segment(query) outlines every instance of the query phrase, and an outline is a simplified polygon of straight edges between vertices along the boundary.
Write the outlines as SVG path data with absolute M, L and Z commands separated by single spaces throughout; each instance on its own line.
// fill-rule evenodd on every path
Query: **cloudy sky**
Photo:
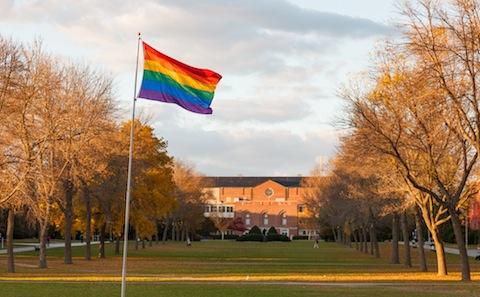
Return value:
M 123 111 L 120 118 L 128 119 L 133 92 L 137 32 L 142 32 L 144 40 L 159 50 L 193 66 L 215 70 L 223 75 L 212 105 L 215 114 L 209 116 L 193 114 L 173 105 L 140 100 L 137 106 L 141 115 L 155 127 L 156 134 L 168 140 L 170 153 L 176 157 L 194 163 L 198 170 L 208 175 L 307 175 L 317 162 L 322 162 L 335 154 L 338 132 L 335 123 L 342 111 L 342 103 L 338 96 L 340 86 L 357 73 L 367 68 L 371 52 L 380 41 L 395 34 L 393 23 L 398 16 L 394 0 L 199 0 L 116 1 L 72 0 L 0 0 L 0 35 L 28 42 L 38 37 L 42 39 L 47 50 L 82 63 L 89 63 L 115 77 L 117 97 Z

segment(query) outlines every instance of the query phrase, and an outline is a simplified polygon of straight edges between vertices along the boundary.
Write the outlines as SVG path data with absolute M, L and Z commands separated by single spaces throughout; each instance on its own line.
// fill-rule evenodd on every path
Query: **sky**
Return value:
M 177 106 L 140 99 L 137 103 L 137 113 L 155 128 L 155 134 L 168 140 L 168 152 L 174 157 L 193 164 L 199 172 L 212 176 L 308 175 L 316 164 L 325 162 L 335 154 L 341 129 L 338 124 L 342 117 L 343 104 L 339 94 L 340 87 L 368 68 L 373 50 L 384 40 L 395 35 L 395 20 L 399 17 L 394 0 L 175 0 L 116 1 L 72 0 L 0 0 L 0 35 L 27 43 L 39 37 L 48 52 L 76 62 L 88 64 L 114 77 L 116 98 L 120 107 L 119 120 L 129 120 L 133 96 L 137 41 L 137 33 L 141 31 L 143 40 L 162 52 L 195 67 L 212 69 L 223 76 L 217 88 L 212 106 L 213 115 L 201 115 L 188 112 Z

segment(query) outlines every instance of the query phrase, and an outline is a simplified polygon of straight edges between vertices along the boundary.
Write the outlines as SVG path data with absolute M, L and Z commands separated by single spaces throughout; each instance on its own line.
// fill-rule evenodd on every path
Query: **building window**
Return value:
M 287 225 L 287 215 L 284 213 L 283 212 L 281 217 L 282 219 L 282 225 L 285 225 L 283 226 Z
M 246 214 L 245 217 L 245 223 L 246 225 L 250 225 L 251 221 L 250 220 L 250 214 Z
M 217 206 L 216 205 L 212 205 L 211 208 L 211 212 L 217 212 Z
M 298 205 L 298 211 L 299 213 L 303 213 L 305 208 L 304 205 Z
M 265 226 L 269 224 L 268 214 L 265 213 L 263 216 L 263 225 L 265 225 Z
M 219 212 L 223 213 L 224 211 L 225 213 L 225 207 L 224 206 L 220 206 L 219 208 Z
M 208 213 L 210 212 L 210 205 L 206 205 L 205 208 L 205 212 Z
M 270 197 L 274 194 L 274 190 L 270 188 L 267 188 L 265 191 L 265 195 L 268 197 Z

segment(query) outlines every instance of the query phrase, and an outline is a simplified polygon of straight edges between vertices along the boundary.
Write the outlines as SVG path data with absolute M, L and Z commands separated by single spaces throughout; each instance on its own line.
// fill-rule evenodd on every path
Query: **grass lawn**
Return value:
M 312 249 L 312 242 L 306 241 L 261 243 L 226 241 L 194 242 L 192 248 L 183 244 L 170 242 L 165 245 L 155 245 L 136 251 L 130 242 L 128 265 L 129 285 L 129 296 L 294 296 L 480 296 L 480 264 L 471 260 L 474 281 L 468 284 L 458 283 L 459 273 L 458 256 L 448 255 L 450 276 L 437 278 L 435 271 L 435 254 L 428 251 L 428 261 L 431 272 L 425 273 L 418 272 L 416 249 L 412 251 L 413 268 L 389 264 L 389 244 L 381 244 L 382 258 L 376 259 L 371 256 L 334 243 L 321 243 L 319 249 Z M 17 271 L 14 275 L 0 272 L 0 297 L 19 296 L 118 296 L 121 267 L 121 257 L 113 255 L 113 244 L 107 244 L 107 259 L 83 260 L 84 247 L 73 247 L 74 265 L 63 265 L 63 249 L 48 249 L 48 269 L 38 269 L 36 251 L 16 255 Z M 6 256 L 0 256 L 0 267 L 6 267 Z M 94 256 L 98 247 L 92 246 Z
M 245 285 L 225 284 L 214 285 L 210 284 L 128 284 L 127 289 L 127 297 L 142 297 L 146 296 L 153 297 L 159 296 L 178 297 L 223 297 L 227 296 L 244 297 L 276 297 L 280 296 L 291 297 L 311 297 L 315 296 L 328 297 L 398 297 L 402 296 L 421 297 L 475 297 L 480 296 L 478 287 L 470 286 L 451 285 L 447 287 L 439 285 L 435 286 L 417 286 L 413 287 L 397 285 L 366 287 L 332 287 L 304 285 L 255 285 L 249 284 Z M 1 297 L 27 297 L 50 296 L 88 297 L 92 296 L 101 297 L 120 296 L 120 288 L 119 284 L 105 283 L 98 284 L 76 283 L 67 284 L 57 283 L 39 284 L 15 283 L 0 283 Z

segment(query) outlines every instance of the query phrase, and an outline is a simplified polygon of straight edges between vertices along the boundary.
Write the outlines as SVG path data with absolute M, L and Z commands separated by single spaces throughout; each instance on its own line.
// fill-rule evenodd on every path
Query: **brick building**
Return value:
M 205 190 L 212 192 L 212 199 L 207 202 L 204 214 L 207 218 L 214 214 L 218 217 L 229 218 L 241 218 L 247 230 L 255 225 L 264 231 L 272 226 L 276 228 L 278 233 L 289 236 L 300 235 L 309 235 L 313 234 L 315 230 L 312 221 L 303 201 L 303 195 L 305 190 L 302 186 L 302 177 L 297 176 L 293 177 L 248 177 L 239 176 L 235 177 L 208 177 L 208 183 L 209 187 Z

